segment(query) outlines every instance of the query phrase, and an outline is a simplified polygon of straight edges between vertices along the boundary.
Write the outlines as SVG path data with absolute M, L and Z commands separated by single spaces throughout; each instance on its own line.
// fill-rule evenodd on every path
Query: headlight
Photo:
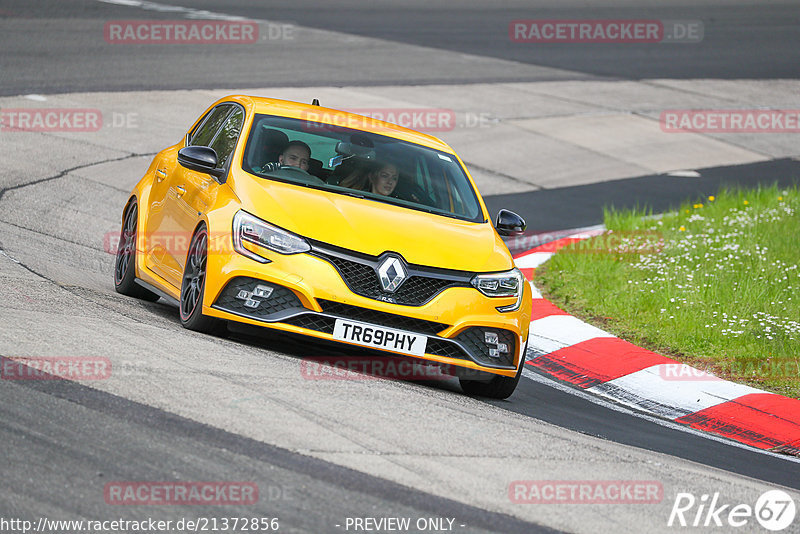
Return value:
M 515 311 L 520 308 L 524 292 L 525 277 L 519 269 L 515 268 L 507 272 L 491 274 L 481 274 L 477 275 L 471 280 L 471 284 L 482 293 L 489 297 L 516 297 L 516 302 L 512 305 L 498 307 L 497 310 L 501 312 Z
M 262 263 L 271 261 L 260 255 L 257 251 L 261 247 L 283 254 L 295 254 L 310 251 L 310 246 L 303 238 L 268 223 L 244 211 L 238 211 L 235 216 L 233 222 L 233 236 L 234 248 L 237 252 Z

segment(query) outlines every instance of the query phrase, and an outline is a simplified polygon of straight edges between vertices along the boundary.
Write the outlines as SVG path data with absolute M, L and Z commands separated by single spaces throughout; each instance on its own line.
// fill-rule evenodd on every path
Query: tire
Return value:
M 192 238 L 188 251 L 181 285 L 180 300 L 180 318 L 182 326 L 193 331 L 219 336 L 227 334 L 227 327 L 225 321 L 203 315 L 202 308 L 205 287 L 207 256 L 208 233 L 204 225 L 199 227 Z
M 115 289 L 118 293 L 148 301 L 153 302 L 159 299 L 158 295 L 137 284 L 135 278 L 137 251 L 138 211 L 138 204 L 134 201 L 130 201 L 123 214 L 123 223 L 116 255 L 114 271 L 114 277 Z
M 465 394 L 472 396 L 478 396 L 496 399 L 505 399 L 512 395 L 516 388 L 520 380 L 525 363 L 525 354 L 527 350 L 530 332 L 522 349 L 522 356 L 523 360 L 515 376 L 509 377 L 497 375 L 488 381 L 476 381 L 460 379 L 459 382 Z
M 516 388 L 520 380 L 524 363 L 524 361 L 514 377 L 509 377 L 497 375 L 487 382 L 461 379 L 459 381 L 464 393 L 470 396 L 477 396 L 498 399 L 505 399 L 512 395 Z

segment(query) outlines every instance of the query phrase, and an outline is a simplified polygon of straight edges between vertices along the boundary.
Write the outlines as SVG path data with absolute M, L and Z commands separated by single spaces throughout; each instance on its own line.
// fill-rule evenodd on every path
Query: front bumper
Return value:
M 203 313 L 210 316 L 301 334 L 339 343 L 348 343 L 333 338 L 334 325 L 337 319 L 351 320 L 427 336 L 427 344 L 423 359 L 451 366 L 513 377 L 523 357 L 524 341 L 527 337 L 531 312 L 530 288 L 526 285 L 522 305 L 518 311 L 502 313 L 495 308 L 515 302 L 515 298 L 487 298 L 474 288 L 456 284 L 447 285 L 422 305 L 401 305 L 355 294 L 337 265 L 322 256 L 311 253 L 290 255 L 272 254 L 270 263 L 261 264 L 239 255 L 210 255 L 208 261 Z

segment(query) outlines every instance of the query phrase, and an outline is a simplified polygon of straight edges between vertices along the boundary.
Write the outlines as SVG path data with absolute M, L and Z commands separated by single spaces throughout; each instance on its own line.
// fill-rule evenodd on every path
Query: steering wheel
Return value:
M 320 178 L 309 173 L 303 169 L 299 167 L 290 166 L 286 165 L 282 165 L 279 167 L 280 171 L 284 172 L 290 175 L 296 175 L 293 177 L 314 183 L 317 184 L 324 184 L 325 182 Z
M 402 187 L 403 188 L 398 187 L 397 196 L 402 199 L 415 202 L 419 204 L 435 207 L 435 203 L 433 200 L 422 188 L 415 184 L 409 184 Z

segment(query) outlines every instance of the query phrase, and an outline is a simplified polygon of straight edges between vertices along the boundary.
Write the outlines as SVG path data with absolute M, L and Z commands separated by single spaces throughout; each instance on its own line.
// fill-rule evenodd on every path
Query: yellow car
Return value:
M 499 235 L 521 234 L 526 223 L 515 213 L 501 210 L 494 225 L 462 161 L 447 144 L 434 137 L 362 116 L 313 105 L 249 96 L 230 96 L 213 104 L 178 143 L 157 154 L 125 205 L 115 267 L 115 287 L 119 293 L 145 299 L 165 298 L 179 303 L 181 323 L 187 328 L 212 334 L 234 321 L 424 360 L 458 376 L 464 392 L 473 395 L 505 399 L 515 390 L 523 367 L 531 314 L 531 290 Z

